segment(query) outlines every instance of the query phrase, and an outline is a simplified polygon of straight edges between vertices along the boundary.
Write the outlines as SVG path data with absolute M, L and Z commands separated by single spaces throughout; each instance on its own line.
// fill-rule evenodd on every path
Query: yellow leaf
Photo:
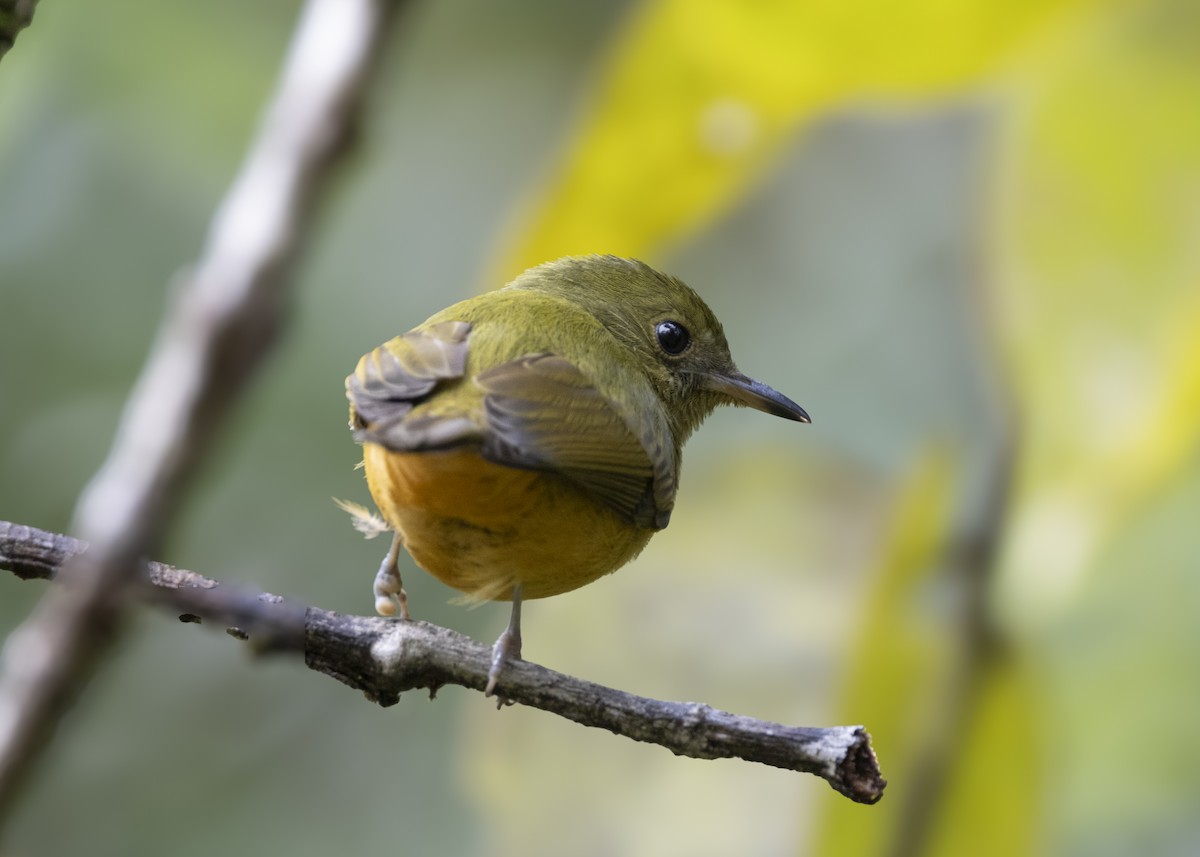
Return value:
M 1108 541 L 1194 450 L 1200 437 L 1200 258 L 1195 251 L 1200 221 L 1200 101 L 1200 16 L 1195 5 L 1160 2 L 1115 8 L 1112 14 L 1096 17 L 1039 70 L 1040 85 L 1013 145 L 1005 221 L 1012 248 L 999 316 L 1025 424 L 1013 533 L 1003 561 L 1005 610 L 1014 627 L 1043 625 L 1061 613 Z
M 867 727 L 889 787 L 879 804 L 868 808 L 842 801 L 824 806 L 811 854 L 882 855 L 899 831 L 920 770 L 945 739 L 947 705 L 953 661 L 958 648 L 956 611 L 936 599 L 933 585 L 949 542 L 953 488 L 961 463 L 942 452 L 924 455 L 897 496 L 895 518 L 884 541 L 879 569 L 868 587 L 859 634 L 843 667 L 847 680 L 836 722 L 861 723 Z
M 570 253 L 607 252 L 645 257 L 720 215 L 768 169 L 796 130 L 831 108 L 855 99 L 925 99 L 959 91 L 1009 58 L 1015 48 L 1082 0 L 915 0 L 885 4 L 870 0 L 662 0 L 644 4 L 616 41 L 591 104 L 560 168 L 551 176 L 529 224 L 504 258 L 501 273 L 509 276 L 533 264 Z
M 1010 655 L 987 662 L 987 670 L 978 675 L 964 733 L 952 750 L 954 754 L 935 819 L 928 854 L 932 857 L 958 857 L 967 853 L 976 857 L 1006 857 L 1036 855 L 1041 834 L 1042 780 L 1044 756 L 1034 699 L 1038 696 L 1025 663 Z

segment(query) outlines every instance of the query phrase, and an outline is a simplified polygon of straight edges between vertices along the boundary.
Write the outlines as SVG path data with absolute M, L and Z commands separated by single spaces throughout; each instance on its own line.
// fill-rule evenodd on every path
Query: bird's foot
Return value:
M 493 646 L 491 664 L 488 674 L 488 680 L 485 691 L 485 696 L 489 697 L 496 695 L 501 699 L 502 703 L 507 702 L 502 696 L 496 693 L 496 687 L 505 666 L 510 660 L 521 660 L 521 637 L 519 628 L 514 629 L 510 627 L 502 633 Z
M 512 608 L 508 625 L 493 646 L 492 659 L 484 695 L 489 697 L 496 695 L 499 701 L 498 708 L 505 704 L 512 703 L 501 694 L 496 694 L 496 686 L 506 663 L 511 660 L 519 660 L 521 656 L 521 609 L 523 597 L 522 585 L 518 582 L 511 591 Z
M 395 615 L 398 606 L 401 620 L 410 620 L 407 596 L 402 583 L 398 565 L 399 551 L 402 544 L 399 534 L 397 534 L 374 579 L 373 591 L 375 598 L 375 610 L 381 615 L 390 617 Z
M 382 572 L 376 576 L 373 589 L 375 597 L 375 608 L 378 614 L 388 617 L 395 616 L 398 608 L 401 619 L 406 620 L 410 619 L 406 593 L 398 576 L 392 577 L 386 577 Z

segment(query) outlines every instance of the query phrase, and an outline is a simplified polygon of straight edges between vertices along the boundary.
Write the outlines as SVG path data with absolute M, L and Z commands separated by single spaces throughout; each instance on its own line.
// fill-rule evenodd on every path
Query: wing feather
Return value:
M 354 373 L 346 378 L 346 392 L 351 405 L 351 426 L 360 442 L 380 443 L 392 449 L 412 451 L 450 445 L 478 432 L 478 426 L 466 416 L 441 416 L 433 414 L 409 414 L 444 382 L 460 379 L 465 371 L 471 325 L 461 321 L 450 321 L 419 328 L 392 339 L 362 357 Z
M 623 516 L 638 525 L 659 529 L 667 525 L 674 496 L 674 458 L 662 455 L 664 443 L 642 439 L 614 402 L 600 392 L 573 363 L 554 354 L 528 355 L 481 373 L 476 379 L 483 391 L 487 430 L 482 452 L 488 459 L 508 466 L 558 472 L 580 485 Z

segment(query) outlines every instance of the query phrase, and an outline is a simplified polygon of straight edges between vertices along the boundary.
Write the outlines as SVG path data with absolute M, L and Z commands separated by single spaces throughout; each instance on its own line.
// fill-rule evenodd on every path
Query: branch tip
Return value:
M 835 790 L 856 802 L 870 805 L 880 801 L 888 781 L 882 777 L 875 752 L 872 747 L 869 733 L 863 727 L 856 727 L 854 735 L 855 739 L 846 752 L 841 762 L 837 767 L 835 778 L 830 781 Z

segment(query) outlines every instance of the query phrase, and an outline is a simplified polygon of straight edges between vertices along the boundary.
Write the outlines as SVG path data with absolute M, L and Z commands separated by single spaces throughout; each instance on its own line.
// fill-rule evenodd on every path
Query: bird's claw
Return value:
M 407 595 L 404 589 L 398 566 L 399 552 L 402 542 L 397 534 L 374 579 L 373 591 L 375 598 L 375 609 L 381 616 L 395 616 L 398 606 L 401 620 L 410 620 Z
M 496 693 L 496 687 L 507 661 L 521 659 L 521 638 L 519 627 L 515 630 L 511 627 L 500 635 L 493 647 L 491 664 L 488 674 L 488 679 L 485 691 L 485 696 L 490 697 L 496 695 L 502 704 L 510 704 L 509 700 Z

